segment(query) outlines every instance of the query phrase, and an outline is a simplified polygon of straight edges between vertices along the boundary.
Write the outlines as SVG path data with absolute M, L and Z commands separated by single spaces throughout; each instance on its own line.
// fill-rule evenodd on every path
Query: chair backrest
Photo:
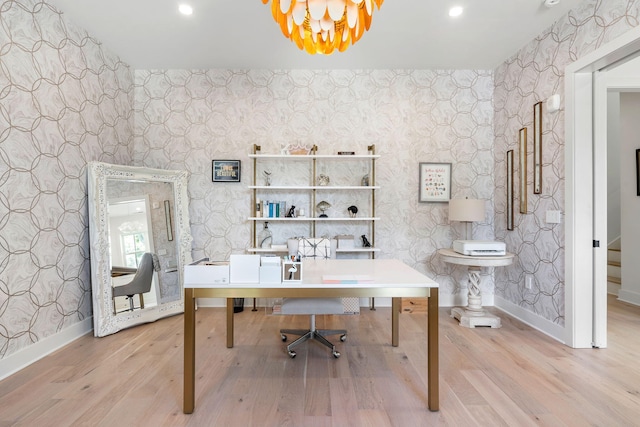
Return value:
M 336 257 L 337 242 L 335 239 L 321 238 L 300 238 L 298 245 L 298 255 L 302 258 L 309 258 L 332 259 Z
M 117 286 L 113 288 L 113 297 L 121 296 L 125 296 L 146 293 L 150 291 L 152 283 L 153 271 L 154 271 L 153 258 L 151 253 L 144 253 L 142 256 L 135 275 L 132 280 L 128 284 L 121 286 Z

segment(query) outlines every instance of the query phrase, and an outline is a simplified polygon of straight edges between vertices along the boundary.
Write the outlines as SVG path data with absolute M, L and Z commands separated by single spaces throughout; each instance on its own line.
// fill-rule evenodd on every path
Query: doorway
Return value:
M 607 218 L 606 145 L 607 97 L 606 70 L 635 57 L 640 51 L 640 27 L 636 27 L 599 49 L 569 65 L 565 71 L 565 102 L 566 144 L 565 148 L 566 206 L 566 235 L 565 318 L 566 344 L 574 348 L 607 347 L 607 296 L 606 243 Z

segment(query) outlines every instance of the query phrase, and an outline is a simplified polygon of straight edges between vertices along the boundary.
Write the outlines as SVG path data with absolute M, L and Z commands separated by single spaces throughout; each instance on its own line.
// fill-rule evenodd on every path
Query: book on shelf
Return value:
M 285 217 L 286 213 L 286 201 L 264 201 L 262 207 L 262 218 L 281 218 Z

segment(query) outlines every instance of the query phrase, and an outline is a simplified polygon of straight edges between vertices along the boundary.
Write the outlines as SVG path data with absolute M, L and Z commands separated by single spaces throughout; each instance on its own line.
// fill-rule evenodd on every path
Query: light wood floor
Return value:
M 440 309 L 440 411 L 433 413 L 426 409 L 425 314 L 401 314 L 399 348 L 390 347 L 390 308 L 379 308 L 374 312 L 364 309 L 360 316 L 337 316 L 318 320 L 318 327 L 346 326 L 350 333 L 345 344 L 336 340 L 343 357 L 335 360 L 325 348 L 315 343 L 303 346 L 294 360 L 287 356 L 278 333 L 279 327 L 306 326 L 305 317 L 270 316 L 246 309 L 236 317 L 236 345 L 232 350 L 225 347 L 224 309 L 199 309 L 197 315 L 196 409 L 192 415 L 182 414 L 182 315 L 123 331 L 105 338 L 84 337 L 14 375 L 0 382 L 0 426 L 64 426 L 71 425 L 104 426 L 404 426 L 432 425 L 453 426 L 520 426 L 535 425 L 558 426 L 640 426 L 640 308 L 609 300 L 609 348 L 573 350 L 502 314 L 502 329 L 465 329 L 448 316 L 449 309 Z

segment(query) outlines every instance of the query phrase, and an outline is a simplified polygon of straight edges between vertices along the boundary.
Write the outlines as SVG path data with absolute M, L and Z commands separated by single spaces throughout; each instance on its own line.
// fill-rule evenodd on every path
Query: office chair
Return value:
M 114 301 L 114 310 L 115 308 L 115 297 L 125 296 L 129 299 L 130 311 L 134 311 L 133 295 L 139 294 L 140 308 L 144 310 L 144 299 L 143 294 L 150 291 L 152 283 L 153 272 L 156 268 L 153 254 L 149 253 L 144 253 L 142 256 L 134 277 L 129 283 L 121 286 L 116 286 L 112 288 L 112 297 Z
M 310 339 L 315 340 L 331 349 L 334 357 L 339 358 L 340 354 L 332 343 L 324 337 L 331 335 L 339 335 L 342 342 L 346 340 L 347 330 L 338 330 L 316 329 L 315 322 L 316 315 L 337 314 L 344 314 L 342 298 L 284 298 L 281 307 L 281 314 L 296 315 L 310 315 L 310 329 L 280 329 L 282 342 L 287 342 L 287 334 L 300 336 L 287 346 L 287 352 L 292 359 L 297 355 L 293 349 L 300 344 Z M 324 259 L 335 258 L 336 241 L 327 239 L 301 239 L 288 242 L 290 256 L 296 254 L 302 258 L 320 258 Z

